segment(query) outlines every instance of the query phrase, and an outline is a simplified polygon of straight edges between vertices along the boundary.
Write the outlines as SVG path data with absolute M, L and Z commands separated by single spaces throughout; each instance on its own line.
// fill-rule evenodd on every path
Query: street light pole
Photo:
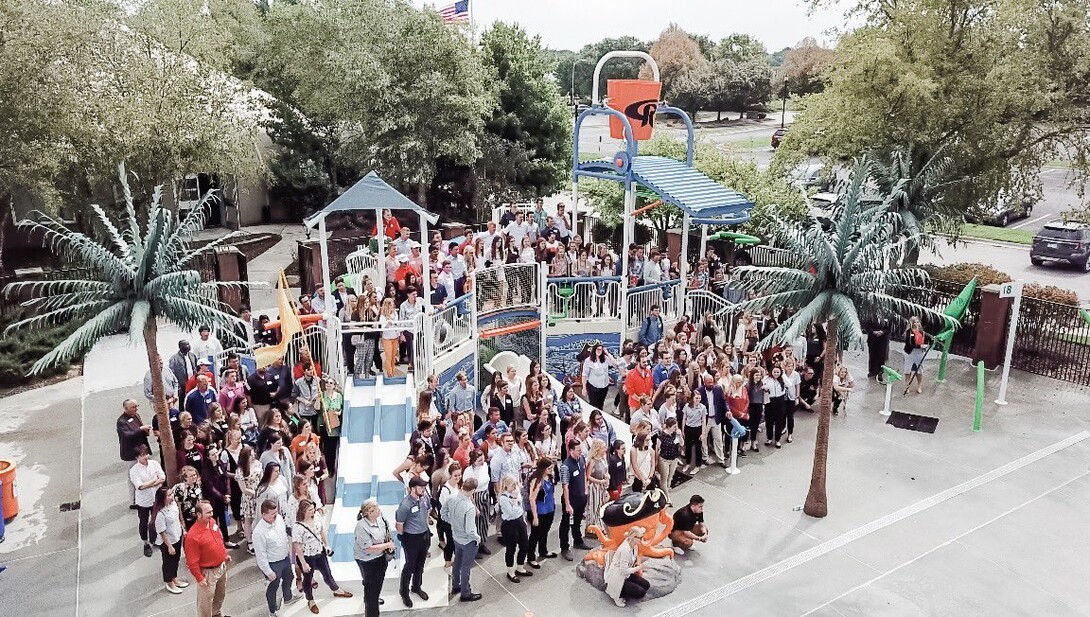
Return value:
M 781 128 L 785 128 L 786 105 L 787 91 L 787 79 L 785 76 L 783 84 L 782 111 L 781 109 Z

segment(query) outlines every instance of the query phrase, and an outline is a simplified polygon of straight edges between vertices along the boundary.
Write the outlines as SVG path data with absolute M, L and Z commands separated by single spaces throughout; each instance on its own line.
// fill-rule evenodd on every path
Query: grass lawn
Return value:
M 1006 228 L 984 225 L 967 223 L 962 225 L 961 230 L 961 236 L 968 238 L 1009 242 L 1018 244 L 1031 245 L 1034 233 L 1028 230 Z
M 745 139 L 725 142 L 724 145 L 731 150 L 738 152 L 771 149 L 770 141 L 770 137 L 751 137 Z

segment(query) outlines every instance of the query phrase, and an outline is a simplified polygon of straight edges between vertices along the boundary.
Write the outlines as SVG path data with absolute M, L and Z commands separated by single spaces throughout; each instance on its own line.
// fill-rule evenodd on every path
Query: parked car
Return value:
M 1001 193 L 994 204 L 977 207 L 976 211 L 972 212 L 965 217 L 968 222 L 979 223 L 993 226 L 1006 227 L 1010 222 L 1030 217 L 1033 211 L 1034 201 L 1028 197 L 1024 197 L 1020 200 L 1007 198 Z
M 779 146 L 787 131 L 787 128 L 778 128 L 773 134 L 771 140 L 771 147 L 775 149 Z
M 1046 262 L 1057 262 L 1064 263 L 1078 267 L 1085 271 L 1090 273 L 1090 224 L 1054 221 L 1045 225 L 1034 237 L 1030 254 L 1031 262 L 1035 265 L 1040 265 Z

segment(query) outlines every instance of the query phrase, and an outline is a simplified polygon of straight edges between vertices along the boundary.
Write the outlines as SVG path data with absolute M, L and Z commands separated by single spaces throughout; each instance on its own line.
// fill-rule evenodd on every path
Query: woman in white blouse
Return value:
M 588 402 L 597 409 L 603 409 L 610 384 L 610 369 L 616 365 L 616 361 L 605 349 L 603 345 L 599 343 L 592 348 L 590 356 L 584 360 L 582 370 L 582 382 L 586 387 Z
M 319 612 L 313 596 L 315 569 L 321 574 L 326 585 L 332 590 L 335 597 L 342 598 L 351 598 L 353 594 L 340 588 L 332 575 L 328 558 L 331 553 L 325 528 L 315 516 L 315 504 L 309 500 L 301 500 L 295 524 L 292 527 L 292 541 L 293 551 L 297 557 L 303 574 L 302 580 L 303 592 L 307 600 L 311 613 L 317 614 Z

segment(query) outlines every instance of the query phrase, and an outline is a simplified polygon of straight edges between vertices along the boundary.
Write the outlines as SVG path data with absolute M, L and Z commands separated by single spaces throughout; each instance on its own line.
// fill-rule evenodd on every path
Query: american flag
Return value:
M 470 21 L 469 6 L 470 0 L 459 0 L 438 10 L 445 23 L 451 23 L 466 22 Z

